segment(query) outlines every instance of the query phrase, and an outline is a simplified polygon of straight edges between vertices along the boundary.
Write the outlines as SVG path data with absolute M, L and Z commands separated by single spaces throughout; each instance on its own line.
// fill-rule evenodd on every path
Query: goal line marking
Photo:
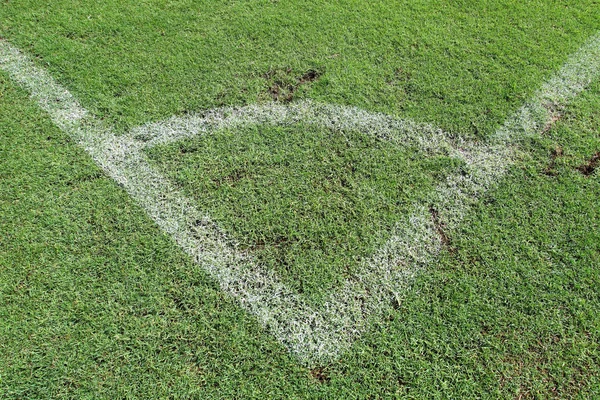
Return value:
M 385 245 L 361 265 L 358 273 L 329 295 L 320 307 L 311 307 L 299 294 L 292 291 L 271 271 L 259 266 L 248 256 L 237 251 L 206 214 L 149 164 L 143 149 L 220 129 L 260 124 L 312 124 L 334 130 L 357 130 L 421 149 L 429 154 L 444 153 L 464 161 L 468 173 L 449 175 L 429 196 L 428 203 L 435 205 L 440 220 L 451 230 L 457 228 L 472 205 L 503 176 L 519 155 L 518 144 L 524 137 L 541 134 L 559 111 L 600 75 L 600 35 L 594 35 L 583 47 L 570 57 L 564 66 L 485 143 L 468 142 L 448 135 L 433 127 L 355 108 L 321 104 L 305 101 L 286 106 L 274 104 L 212 110 L 187 117 L 178 117 L 133 129 L 129 134 L 120 136 L 86 110 L 70 93 L 28 57 L 4 40 L 0 40 L 0 68 L 30 93 L 32 98 L 48 113 L 55 124 L 83 147 L 103 170 L 124 188 L 158 225 L 167 234 L 214 278 L 225 292 L 232 296 L 305 365 L 314 365 L 332 360 L 351 345 L 370 324 L 390 307 L 392 299 L 401 295 L 417 272 L 435 261 L 442 245 L 427 206 L 415 203 L 412 213 L 401 217 Z

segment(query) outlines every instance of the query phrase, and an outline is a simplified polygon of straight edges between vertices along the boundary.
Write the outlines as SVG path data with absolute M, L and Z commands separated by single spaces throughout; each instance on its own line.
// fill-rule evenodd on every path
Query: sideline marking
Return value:
M 465 162 L 469 172 L 465 175 L 449 175 L 430 196 L 430 203 L 435 204 L 439 217 L 450 230 L 456 228 L 471 205 L 503 175 L 518 155 L 517 142 L 525 137 L 540 134 L 562 108 L 600 75 L 600 35 L 595 35 L 522 107 L 500 127 L 486 145 L 454 139 L 428 125 L 421 125 L 354 108 L 303 102 L 287 107 L 277 105 L 211 110 L 202 117 L 176 118 L 134 129 L 130 135 L 116 136 L 111 129 L 89 114 L 67 90 L 55 82 L 51 76 L 6 41 L 0 40 L 0 68 L 31 93 L 31 97 L 48 113 L 55 124 L 77 141 L 106 173 L 123 186 L 164 232 L 168 234 L 219 283 L 222 289 L 239 300 L 242 306 L 257 317 L 261 324 L 307 366 L 330 361 L 351 345 L 369 325 L 371 321 L 389 308 L 391 300 L 407 287 L 412 276 L 435 260 L 442 246 L 427 207 L 417 204 L 412 214 L 402 217 L 384 246 L 362 265 L 358 273 L 340 288 L 332 292 L 318 309 L 310 307 L 298 294 L 291 291 L 276 276 L 230 246 L 211 221 L 147 162 L 143 148 L 222 128 L 264 123 L 283 124 L 298 122 L 311 123 L 335 129 L 365 129 L 384 137 L 417 146 L 429 152 L 447 151 Z M 313 115 L 314 121 L 306 121 L 304 117 Z

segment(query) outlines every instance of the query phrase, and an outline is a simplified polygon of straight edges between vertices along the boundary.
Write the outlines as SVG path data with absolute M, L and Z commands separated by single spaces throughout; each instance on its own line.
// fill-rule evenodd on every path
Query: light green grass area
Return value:
M 0 32 L 21 48 L 41 58 L 55 77 L 83 100 L 84 106 L 124 129 L 154 120 L 222 105 L 238 105 L 272 101 L 272 92 L 281 89 L 284 98 L 303 75 L 312 69 L 321 74 L 316 81 L 299 86 L 293 97 L 358 106 L 412 118 L 467 135 L 487 135 L 516 108 L 600 26 L 600 15 L 595 0 L 559 1 L 535 0 L 522 2 L 511 0 L 460 1 L 426 0 L 389 0 L 369 2 L 355 0 L 283 1 L 261 0 L 237 1 L 102 1 L 59 0 L 50 2 L 27 0 L 0 5 Z
M 258 262 L 274 270 L 296 291 L 311 296 L 323 297 L 331 292 L 332 288 L 357 272 L 357 267 L 368 260 L 376 250 L 384 244 L 401 215 L 411 212 L 414 205 L 425 200 L 441 177 L 450 172 L 455 173 L 460 169 L 461 162 L 444 156 L 431 157 L 413 148 L 406 148 L 371 135 L 354 132 L 333 132 L 300 124 L 292 127 L 259 126 L 216 133 L 152 149 L 150 155 L 157 165 L 197 201 L 198 208 L 205 211 L 231 239 L 240 245 L 240 250 L 252 254 Z
M 0 399 L 83 398 L 315 399 L 416 398 L 600 398 L 600 172 L 587 175 L 600 148 L 600 82 L 582 94 L 542 137 L 522 142 L 523 157 L 497 186 L 479 200 L 458 229 L 446 232 L 449 239 L 439 261 L 417 276 L 410 290 L 341 357 L 330 364 L 306 369 L 157 228 L 120 187 L 110 179 L 4 75 L 0 73 Z M 121 1 L 91 2 L 30 0 L 0 4 L 0 35 L 33 55 L 91 111 L 123 131 L 139 124 L 210 107 L 305 98 L 364 107 L 434 124 L 467 137 L 489 135 L 600 26 L 596 1 L 391 1 L 365 2 L 241 1 L 211 2 Z M 221 132 L 150 150 L 154 162 L 249 251 L 310 297 L 317 298 L 352 273 L 352 267 L 385 240 L 385 233 L 403 211 L 459 165 L 446 158 L 433 158 L 356 132 L 334 133 L 301 125 L 282 128 L 260 127 Z M 313 69 L 316 79 L 301 78 Z M 296 267 L 281 266 L 280 259 Z

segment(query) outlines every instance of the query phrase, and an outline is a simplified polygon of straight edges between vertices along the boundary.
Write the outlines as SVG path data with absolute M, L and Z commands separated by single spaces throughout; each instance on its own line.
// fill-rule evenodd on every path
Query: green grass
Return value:
M 0 74 L 0 398 L 395 398 L 600 398 L 600 182 L 598 172 L 586 177 L 579 171 L 600 149 L 600 84 L 596 83 L 578 99 L 544 137 L 522 143 L 527 156 L 471 210 L 459 229 L 448 233 L 452 245 L 435 265 L 418 276 L 399 304 L 336 361 L 311 370 L 301 366 L 146 217 L 145 213 L 39 110 L 5 75 Z M 33 0 L 0 4 L 0 34 L 33 54 L 93 112 L 122 130 L 149 121 L 215 106 L 270 101 L 273 86 L 280 86 L 287 96 L 299 77 L 312 68 L 320 77 L 293 90 L 292 97 L 355 105 L 428 122 L 467 136 L 486 136 L 517 108 L 600 24 L 596 1 L 364 2 L 247 1 L 243 2 L 45 2 Z M 154 161 L 237 239 L 272 268 L 315 298 L 348 274 L 342 260 L 357 260 L 371 252 L 401 211 L 457 166 L 445 159 L 423 159 L 422 155 L 350 131 L 344 136 L 298 125 L 285 128 L 249 128 L 195 139 L 151 150 Z M 289 217 L 299 193 L 306 194 L 301 216 Z M 274 263 L 278 256 L 300 264 L 288 269 Z M 278 235 L 296 238 L 282 249 Z
M 21 91 L 15 91 L 4 76 L 0 76 L 0 130 L 4 134 L 0 143 L 0 223 L 2 230 L 0 247 L 0 398 L 119 397 L 129 396 L 150 398 L 190 396 L 194 393 L 227 397 L 227 393 L 240 395 L 258 393 L 269 380 L 279 386 L 307 386 L 306 373 L 230 299 L 156 227 L 122 190 L 101 172 L 85 154 L 59 131 Z M 284 393 L 282 387 L 273 387 L 266 392 Z M 234 383 L 249 379 L 242 387 Z
M 259 0 L 215 2 L 211 1 L 110 1 L 96 2 L 69 0 L 46 2 L 28 0 L 1 4 L 0 9 L 0 32 L 20 47 L 44 59 L 53 75 L 73 90 L 88 108 L 124 129 L 173 115 L 217 106 L 271 101 L 270 90 L 277 81 L 288 85 L 311 69 L 322 73 L 316 82 L 301 87 L 295 97 L 359 106 L 412 118 L 466 135 L 487 135 L 537 89 L 543 77 L 547 77 L 600 26 L 600 14 L 591 11 L 597 7 L 595 0 L 561 1 L 497 1 L 390 0 L 367 2 L 354 0 L 286 1 Z
M 221 229 L 262 264 L 276 271 L 290 287 L 309 296 L 321 298 L 331 292 L 332 288 L 357 272 L 357 267 L 368 259 L 389 238 L 389 233 L 402 215 L 410 212 L 414 203 L 424 200 L 444 174 L 457 171 L 461 163 L 445 156 L 429 157 L 414 148 L 406 148 L 371 135 L 354 132 L 333 132 L 301 125 L 291 127 L 252 127 L 207 135 L 150 150 L 150 156 L 160 168 L 197 201 L 198 208 L 208 213 Z

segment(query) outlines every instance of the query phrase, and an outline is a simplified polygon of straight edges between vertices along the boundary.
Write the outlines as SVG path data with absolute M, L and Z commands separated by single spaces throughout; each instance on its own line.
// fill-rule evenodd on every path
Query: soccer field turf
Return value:
M 460 1 L 209 2 L 123 1 L 93 2 L 31 0 L 0 5 L 0 397 L 7 398 L 475 398 L 600 397 L 600 205 L 600 35 L 600 6 L 594 1 Z

